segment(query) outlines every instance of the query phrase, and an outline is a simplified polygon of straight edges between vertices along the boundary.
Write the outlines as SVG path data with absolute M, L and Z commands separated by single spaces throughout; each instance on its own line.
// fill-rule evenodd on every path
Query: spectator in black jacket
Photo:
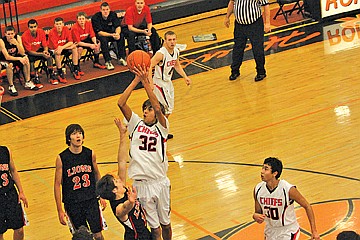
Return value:
M 117 50 L 116 54 L 118 59 L 118 63 L 126 67 L 125 55 L 126 57 L 125 48 L 125 42 L 123 34 L 121 32 L 120 19 L 118 18 L 116 13 L 110 10 L 110 6 L 107 2 L 103 2 L 100 6 L 100 12 L 96 13 L 91 19 L 92 25 L 95 32 L 101 44 L 102 52 L 105 60 L 105 64 L 108 70 L 112 70 L 115 68 L 111 62 L 111 57 L 109 51 L 109 42 L 116 42 Z

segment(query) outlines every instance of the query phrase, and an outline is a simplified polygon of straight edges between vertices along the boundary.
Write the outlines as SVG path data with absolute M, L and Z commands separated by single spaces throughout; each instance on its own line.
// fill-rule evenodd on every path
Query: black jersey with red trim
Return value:
M 116 215 L 116 209 L 118 205 L 123 203 L 128 200 L 128 196 L 127 195 L 128 190 L 127 188 L 125 195 L 124 193 L 124 197 L 118 200 L 114 200 L 110 201 L 110 204 L 113 212 L 116 217 L 120 223 L 124 226 L 125 230 L 124 239 L 127 240 L 150 240 L 151 238 L 151 234 L 147 226 L 145 211 L 142 207 L 139 201 L 137 199 L 134 206 L 128 214 L 128 219 L 124 222 L 119 219 Z
M 62 189 L 63 203 L 74 203 L 96 198 L 95 188 L 96 184 L 92 161 L 92 150 L 88 148 L 83 146 L 81 153 L 76 154 L 71 152 L 68 148 L 59 154 L 62 162 Z
M 7 192 L 13 188 L 14 188 L 14 181 L 11 175 L 10 168 L 10 153 L 7 147 L 3 146 L 0 146 L 0 194 L 6 193 Z
M 4 41 L 5 47 L 6 48 L 9 55 L 14 57 L 17 56 L 18 56 L 19 51 L 17 45 L 10 43 L 7 39 L 5 35 L 2 39 Z M 17 40 L 18 36 L 19 35 L 15 34 L 14 38 Z M 3 60 L 5 60 L 4 58 Z

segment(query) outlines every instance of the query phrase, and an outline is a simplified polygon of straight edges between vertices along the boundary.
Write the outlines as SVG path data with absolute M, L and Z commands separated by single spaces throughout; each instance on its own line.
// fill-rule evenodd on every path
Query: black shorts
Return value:
M 102 216 L 98 201 L 97 199 L 91 199 L 89 200 L 83 201 L 78 203 L 66 204 L 64 204 L 65 210 L 71 221 L 71 222 L 75 229 L 77 229 L 81 226 L 88 226 L 89 224 L 91 232 L 96 233 L 101 232 L 103 228 L 102 221 Z
M 47 59 L 42 56 L 34 56 L 28 53 L 27 52 L 28 56 L 30 62 L 34 62 L 38 60 Z M 44 50 L 44 48 L 40 48 L 35 52 L 40 52 L 41 54 Z M 49 52 L 51 56 L 52 56 L 51 52 Z
M 92 39 L 88 36 L 87 38 L 81 41 L 81 42 L 86 43 L 93 44 L 93 43 Z M 78 46 L 78 48 L 81 47 L 81 48 L 86 49 L 92 51 L 92 49 L 90 47 Z
M 6 233 L 5 232 L 9 229 L 18 229 L 22 228 L 25 224 L 24 216 L 23 211 L 21 205 L 21 203 L 18 203 L 18 195 L 17 191 L 14 186 L 14 188 L 9 191 L 5 194 L 0 194 L 0 234 Z
M 81 42 L 93 44 L 93 43 L 92 39 L 88 36 L 87 38 L 82 41 Z
M 71 55 L 72 54 L 72 50 L 70 49 L 64 49 L 61 53 L 62 56 L 69 55 Z M 51 51 L 49 48 L 49 52 L 51 56 L 55 56 L 55 50 L 51 49 Z

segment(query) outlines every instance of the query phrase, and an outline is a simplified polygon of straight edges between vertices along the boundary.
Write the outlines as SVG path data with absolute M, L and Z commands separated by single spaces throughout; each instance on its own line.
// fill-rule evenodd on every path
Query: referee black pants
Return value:
M 231 73 L 238 73 L 243 60 L 244 52 L 248 38 L 252 45 L 252 49 L 256 64 L 257 74 L 266 74 L 265 65 L 264 40 L 264 25 L 263 18 L 261 17 L 252 24 L 247 25 L 239 24 L 235 19 L 234 36 L 234 44 L 232 56 Z

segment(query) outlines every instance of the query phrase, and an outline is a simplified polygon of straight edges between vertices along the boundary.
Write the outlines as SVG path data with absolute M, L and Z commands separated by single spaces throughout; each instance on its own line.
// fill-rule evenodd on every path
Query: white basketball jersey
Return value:
M 168 160 L 166 154 L 166 148 L 167 146 L 166 141 L 169 129 L 169 124 L 166 118 L 166 124 L 167 128 L 165 128 L 157 121 L 153 126 L 146 125 L 142 119 L 138 115 L 133 112 L 128 125 L 129 136 L 131 141 L 130 146 L 130 162 L 128 172 L 128 174 L 131 179 L 138 180 L 144 179 L 149 180 L 160 179 L 166 177 L 168 166 Z
M 163 86 L 162 82 L 171 82 L 172 77 L 174 69 L 174 67 L 179 57 L 179 50 L 175 47 L 173 54 L 170 54 L 165 47 L 162 47 L 158 50 L 163 54 L 163 58 L 155 67 L 155 71 L 153 79 L 154 83 Z
M 284 180 L 280 180 L 278 186 L 272 191 L 269 190 L 266 185 L 266 182 L 262 182 L 258 184 L 255 188 L 255 195 L 257 200 L 261 206 L 263 212 L 266 216 L 265 220 L 266 224 L 266 228 L 271 227 L 277 227 L 293 225 L 298 225 L 294 209 L 294 200 L 290 200 L 289 193 L 290 188 L 295 186 L 290 184 Z

